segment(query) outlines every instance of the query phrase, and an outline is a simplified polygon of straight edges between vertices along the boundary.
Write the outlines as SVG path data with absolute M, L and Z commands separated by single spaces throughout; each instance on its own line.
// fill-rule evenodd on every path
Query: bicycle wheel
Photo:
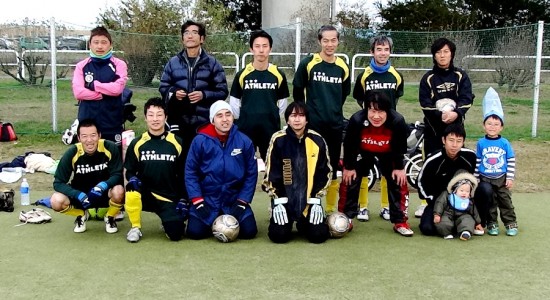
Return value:
M 415 155 L 409 159 L 408 160 L 405 166 L 405 169 L 408 183 L 413 187 L 416 189 L 418 188 L 417 181 L 418 176 L 423 164 L 422 154 L 420 153 Z
M 379 172 L 377 167 L 376 164 L 369 170 L 368 176 L 367 176 L 369 180 L 368 187 L 369 192 L 373 187 L 375 185 L 376 181 L 379 177 Z

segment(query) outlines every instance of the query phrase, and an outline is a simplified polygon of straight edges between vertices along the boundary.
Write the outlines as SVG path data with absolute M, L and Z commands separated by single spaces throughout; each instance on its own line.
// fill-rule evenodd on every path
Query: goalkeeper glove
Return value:
M 141 180 L 138 177 L 134 176 L 130 178 L 126 186 L 126 191 L 132 191 L 141 192 L 141 188 L 142 184 Z
M 288 198 L 286 197 L 282 197 L 284 198 L 277 198 L 273 200 L 273 204 L 274 206 L 272 212 L 272 217 L 275 223 L 279 225 L 284 225 L 288 223 L 288 218 L 286 209 L 284 205 L 282 205 L 288 203 Z
M 77 198 L 80 202 L 82 205 L 83 209 L 87 209 L 89 208 L 91 204 L 86 193 L 81 192 L 78 196 Z
M 248 203 L 242 200 L 238 199 L 233 206 L 230 213 L 233 216 L 238 220 L 241 220 L 241 218 L 245 211 L 247 206 L 249 205 Z
M 201 198 L 197 198 L 193 200 L 193 204 L 195 208 L 197 215 L 204 220 L 210 217 L 211 212 L 209 207 L 202 197 Z
M 91 190 L 87 195 L 88 198 L 90 202 L 90 204 L 92 204 L 99 200 L 102 196 L 104 192 L 108 189 L 108 186 L 106 182 L 103 181 L 99 183 L 94 187 Z
M 307 202 L 307 203 L 311 205 L 310 215 L 310 219 L 309 222 L 314 225 L 318 225 L 322 222 L 324 218 L 324 214 L 322 206 L 320 205 L 321 201 L 319 198 L 309 198 Z

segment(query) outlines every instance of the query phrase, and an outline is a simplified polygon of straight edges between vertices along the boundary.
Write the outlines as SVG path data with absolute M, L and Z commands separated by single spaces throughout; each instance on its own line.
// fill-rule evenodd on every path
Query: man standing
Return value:
M 362 109 L 365 100 L 365 96 L 368 91 L 381 91 L 385 93 L 390 101 L 392 110 L 396 110 L 397 103 L 399 99 L 404 93 L 404 83 L 402 75 L 391 65 L 390 58 L 393 42 L 391 38 L 382 35 L 376 37 L 372 40 L 370 52 L 373 56 L 369 65 L 357 77 L 353 92 L 353 96 Z M 356 216 L 359 221 L 369 221 L 368 198 L 368 176 L 362 179 L 359 197 L 359 214 Z M 390 220 L 390 216 L 387 189 L 387 182 L 385 176 L 380 180 L 381 198 L 381 205 L 380 216 L 386 220 Z M 345 197 L 346 193 L 345 184 L 340 187 L 340 198 Z
M 321 243 L 327 240 L 329 236 L 329 229 L 325 219 L 321 201 L 331 180 L 331 170 L 327 148 L 324 139 L 316 132 L 307 128 L 308 116 L 306 107 L 303 102 L 292 102 L 285 111 L 285 119 L 288 125 L 287 130 L 282 130 L 273 135 L 267 155 L 266 176 L 263 182 L 264 188 L 272 198 L 272 214 L 268 231 L 269 238 L 276 243 L 285 243 L 291 239 L 293 226 L 295 221 L 299 233 L 304 234 L 311 243 Z
M 327 143 L 332 171 L 337 169 L 341 151 L 343 124 L 343 106 L 346 98 L 349 94 L 351 89 L 351 82 L 349 74 L 349 68 L 343 60 L 335 55 L 339 42 L 339 33 L 334 26 L 326 25 L 320 28 L 318 32 L 318 40 L 321 47 L 321 51 L 304 58 L 298 66 L 293 82 L 293 96 L 295 101 L 305 101 L 310 118 L 308 123 L 310 128 L 321 134 Z M 335 172 L 333 172 L 331 183 L 327 191 L 327 197 L 326 212 L 335 212 L 339 185 Z
M 251 140 L 233 124 L 233 116 L 230 105 L 222 99 L 212 105 L 210 109 L 210 119 L 211 123 L 200 128 L 197 137 L 193 140 L 185 165 L 185 179 L 189 197 L 193 205 L 191 206 L 188 224 L 187 235 L 192 239 L 203 239 L 213 235 L 211 227 L 217 216 L 224 214 L 230 214 L 238 220 L 240 226 L 239 239 L 251 239 L 255 237 L 258 231 L 254 215 L 250 206 L 255 192 L 258 171 L 256 161 L 254 157 L 255 151 Z
M 448 184 L 458 170 L 462 169 L 473 174 L 476 166 L 476 153 L 471 149 L 463 148 L 466 136 L 466 133 L 462 124 L 451 124 L 445 128 L 442 139 L 443 149 L 433 153 L 426 159 L 417 179 L 418 185 L 419 197 L 428 203 L 421 218 L 419 227 L 421 232 L 425 235 L 436 235 L 437 233 L 434 223 L 434 214 L 433 214 L 435 202 L 442 192 L 446 191 Z M 481 216 L 486 215 L 487 211 L 485 200 L 478 197 L 474 197 L 474 202 Z
M 92 119 L 97 125 L 98 132 L 101 132 L 103 138 L 114 142 L 120 146 L 124 122 L 124 106 L 122 100 L 122 96 L 127 80 L 127 66 L 124 61 L 113 56 L 113 51 L 111 35 L 105 28 L 100 26 L 95 28 L 91 31 L 89 45 L 90 48 L 89 57 L 77 63 L 73 76 L 72 87 L 75 98 L 79 101 L 78 116 L 79 121 L 86 119 Z
M 424 115 L 425 130 L 424 131 L 424 158 L 433 152 L 441 150 L 441 140 L 446 127 L 452 124 L 464 124 L 465 115 L 473 103 L 474 96 L 471 83 L 467 73 L 463 70 L 454 66 L 453 62 L 456 51 L 456 45 L 451 41 L 445 38 L 440 38 L 435 40 L 431 47 L 431 51 L 434 63 L 433 69 L 427 72 L 420 81 L 419 92 L 419 102 Z M 423 202 L 415 213 L 415 217 L 420 217 L 427 204 Z M 449 105 L 440 105 L 445 103 Z
M 149 99 L 144 106 L 144 113 L 147 126 L 147 132 L 143 133 L 141 137 L 133 139 L 127 150 L 124 164 L 126 171 L 125 175 L 128 182 L 126 186 L 126 198 L 125 207 L 132 227 L 127 234 L 127 241 L 132 242 L 137 242 L 142 238 L 141 225 L 141 211 L 154 212 L 160 217 L 164 231 L 170 240 L 177 241 L 181 239 L 185 230 L 185 225 L 182 216 L 176 212 L 177 203 L 182 197 L 183 166 L 184 162 L 181 156 L 182 152 L 182 144 L 181 139 L 165 129 L 166 118 L 164 101 L 158 97 Z
M 259 149 L 260 156 L 265 161 L 267 149 L 272 135 L 280 129 L 280 116 L 286 108 L 289 92 L 285 74 L 275 65 L 269 63 L 269 55 L 271 51 L 273 41 L 271 36 L 263 30 L 258 30 L 251 33 L 250 42 L 250 49 L 255 59 L 243 69 L 236 74 L 231 89 L 230 102 L 239 130 L 247 135 Z
M 94 121 L 90 119 L 84 119 L 79 122 L 77 132 L 79 143 L 73 145 L 65 152 L 60 161 L 55 174 L 53 186 L 55 191 L 51 197 L 50 202 L 53 210 L 69 215 L 76 216 L 74 232 L 79 233 L 86 231 L 86 221 L 89 215 L 87 209 L 92 208 L 109 207 L 105 219 L 107 233 L 116 233 L 118 229 L 114 218 L 121 208 L 124 198 L 124 189 L 122 185 L 122 160 L 119 149 L 113 142 L 101 139 L 101 135 Z
M 181 26 L 181 36 L 184 49 L 169 60 L 164 69 L 160 82 L 159 90 L 166 104 L 166 111 L 167 119 L 171 131 L 182 139 L 183 146 L 182 157 L 184 162 L 191 143 L 196 134 L 199 126 L 209 123 L 209 108 L 216 100 L 225 99 L 228 95 L 228 90 L 225 73 L 220 63 L 212 56 L 207 53 L 202 47 L 206 37 L 206 30 L 204 24 L 188 20 Z M 187 198 L 185 188 L 183 188 L 184 197 Z

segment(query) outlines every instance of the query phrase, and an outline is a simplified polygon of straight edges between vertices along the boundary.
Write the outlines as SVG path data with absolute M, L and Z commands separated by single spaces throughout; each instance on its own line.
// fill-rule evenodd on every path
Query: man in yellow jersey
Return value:
M 309 127 L 322 135 L 326 142 L 329 152 L 331 168 L 336 171 L 340 157 L 343 127 L 343 106 L 346 98 L 349 94 L 351 89 L 351 82 L 349 74 L 349 68 L 343 60 L 335 55 L 339 42 L 339 33 L 335 27 L 330 25 L 324 25 L 318 31 L 318 40 L 321 48 L 320 52 L 308 56 L 301 61 L 297 69 L 293 82 L 293 93 L 294 101 L 305 101 L 309 115 Z M 327 213 L 334 212 L 336 208 L 339 184 L 334 170 L 332 176 L 332 180 L 327 191 L 327 201 L 325 209 Z
M 86 231 L 86 221 L 89 216 L 87 209 L 92 208 L 109 207 L 105 220 L 107 233 L 116 233 L 118 229 L 114 218 L 121 209 L 124 198 L 124 189 L 122 185 L 122 160 L 118 146 L 113 142 L 102 139 L 95 122 L 90 119 L 84 119 L 79 122 L 77 132 L 79 143 L 71 146 L 64 154 L 59 163 L 55 174 L 53 186 L 55 191 L 51 197 L 50 203 L 53 210 L 69 215 L 76 216 L 74 232 L 79 233 Z

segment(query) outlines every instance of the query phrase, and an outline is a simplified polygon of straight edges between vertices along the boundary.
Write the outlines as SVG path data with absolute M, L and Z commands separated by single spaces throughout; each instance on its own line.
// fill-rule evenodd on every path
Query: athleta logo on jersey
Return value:
M 360 146 L 361 150 L 370 152 L 379 153 L 386 153 L 390 152 L 391 148 L 390 143 L 391 135 L 391 131 L 385 128 L 381 128 L 367 127 L 362 130 L 361 139 L 361 144 Z
M 84 174 L 101 171 L 108 168 L 107 163 L 103 163 L 98 165 L 93 165 L 91 166 L 87 164 L 85 165 L 76 165 L 76 174 Z
M 253 80 L 245 80 L 244 88 L 245 90 L 250 89 L 269 90 L 274 90 L 277 88 L 277 84 L 276 83 L 262 82 L 258 82 L 257 78 Z
M 369 81 L 365 82 L 365 91 L 374 90 L 395 89 L 393 90 L 397 89 L 397 83 L 379 82 L 377 81 L 379 80 L 372 80 L 374 81 Z
M 342 79 L 341 77 L 334 77 L 326 76 L 324 72 L 314 72 L 313 77 L 313 81 L 317 81 L 329 83 L 336 83 L 341 84 L 343 80 Z
M 436 87 L 438 93 L 443 93 L 451 91 L 454 91 L 455 89 L 456 84 L 452 82 L 446 82 L 437 86 Z
M 487 173 L 499 173 L 504 172 L 503 167 L 506 161 L 505 162 L 506 151 L 499 147 L 488 147 L 482 150 L 482 154 L 484 158 L 482 163 L 486 170 L 484 171 Z
M 176 155 L 172 154 L 158 154 L 154 150 L 150 151 L 141 151 L 140 161 L 167 161 L 174 162 L 176 159 Z

